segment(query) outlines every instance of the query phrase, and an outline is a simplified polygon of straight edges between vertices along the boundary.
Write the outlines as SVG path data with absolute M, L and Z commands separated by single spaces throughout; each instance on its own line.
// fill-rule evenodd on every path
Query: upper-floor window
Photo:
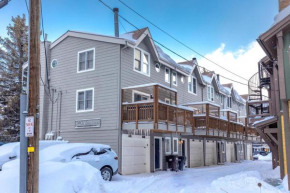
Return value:
M 94 70 L 95 68 L 95 48 L 91 48 L 93 49 L 90 49 L 78 52 L 78 66 L 77 71 L 78 73 L 88 71 Z
M 149 94 L 137 91 L 134 90 L 133 93 L 133 102 L 145 101 L 150 99 L 150 95 Z
M 82 112 L 89 111 L 93 111 L 94 101 L 94 88 L 88 88 L 90 89 L 77 90 L 77 97 L 76 112 Z
M 221 94 L 220 97 L 220 102 L 222 106 L 224 103 L 224 95 Z
M 169 68 L 165 68 L 165 82 L 170 83 L 170 69 Z
M 134 70 L 145 75 L 150 76 L 150 55 L 144 51 L 143 50 L 135 49 L 134 54 L 135 55 L 134 60 Z
M 169 98 L 165 98 L 165 103 L 170 104 L 170 99 Z
M 196 78 L 189 76 L 188 79 L 188 92 L 195 94 L 196 94 L 197 87 L 197 83 Z
M 159 72 L 160 72 L 160 64 L 158 63 L 156 63 L 155 66 L 156 71 Z
M 181 78 L 181 82 L 184 83 L 184 76 L 182 74 Z
M 209 101 L 214 101 L 214 88 L 211 86 L 207 86 L 207 97 Z
M 227 106 L 228 108 L 232 108 L 232 98 L 231 97 L 227 97 Z
M 172 84 L 176 86 L 177 86 L 177 73 L 178 72 L 174 71 L 172 73 Z

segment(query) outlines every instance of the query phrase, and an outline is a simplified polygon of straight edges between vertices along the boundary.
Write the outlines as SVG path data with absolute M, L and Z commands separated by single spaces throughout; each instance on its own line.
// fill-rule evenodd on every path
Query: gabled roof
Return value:
M 242 94 L 244 95 L 240 95 L 245 101 L 249 101 L 248 100 L 249 95 L 247 94 Z

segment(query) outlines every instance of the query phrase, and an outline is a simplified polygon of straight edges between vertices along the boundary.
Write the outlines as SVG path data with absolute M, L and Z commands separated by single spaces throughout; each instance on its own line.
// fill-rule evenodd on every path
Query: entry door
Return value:
M 159 138 L 155 138 L 155 169 L 159 169 L 161 168 L 160 165 L 161 167 L 160 158 L 161 153 L 160 151 L 161 143 L 160 145 L 160 140 Z
M 183 142 L 182 145 L 182 149 L 181 147 L 182 151 L 181 153 L 183 154 L 181 155 L 186 157 L 185 165 L 187 168 L 188 164 L 186 163 L 188 163 L 187 148 L 187 143 L 186 145 L 187 142 L 188 141 L 183 139 L 182 142 Z

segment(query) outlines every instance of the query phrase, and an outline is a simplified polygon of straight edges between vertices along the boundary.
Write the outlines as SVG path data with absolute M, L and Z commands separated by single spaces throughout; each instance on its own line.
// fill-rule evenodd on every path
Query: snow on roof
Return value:
M 206 75 L 202 75 L 202 77 L 205 83 L 210 84 L 211 84 L 213 77 L 210 77 Z
M 229 89 L 225 89 L 227 88 L 225 87 L 221 84 L 219 80 L 216 81 L 218 86 L 221 93 L 226 95 L 230 95 L 231 93 Z
M 182 104 L 180 105 L 184 106 L 199 105 L 209 104 L 213 106 L 220 107 L 220 105 L 213 103 L 209 101 L 203 101 L 199 102 L 194 102 Z
M 176 68 L 177 68 L 187 73 L 188 74 L 192 73 L 193 67 L 191 69 L 188 65 L 188 67 L 184 67 L 184 65 L 179 64 L 174 61 L 170 56 L 163 52 L 163 51 L 160 47 L 155 44 L 155 46 L 156 48 L 160 59 Z
M 289 14 L 290 16 L 290 6 L 287 6 L 287 7 L 277 14 L 274 18 L 274 22 L 272 26 L 276 25 L 278 23 L 288 16 Z
M 70 161 L 74 155 L 78 154 L 79 153 L 84 153 L 88 152 L 93 148 L 94 148 L 98 151 L 105 148 L 110 148 L 110 146 L 101 144 L 85 143 L 70 143 L 66 144 L 62 144 L 51 146 L 47 148 L 40 152 L 40 163 L 41 163 L 49 161 Z
M 157 83 L 150 83 L 148 84 L 138 85 L 126 87 L 121 88 L 125 90 L 126 89 L 132 89 L 137 88 L 148 87 L 152 86 L 157 85 L 161 87 L 165 88 L 174 92 L 177 92 L 177 90 L 173 88 L 168 87 L 164 85 Z
M 242 98 L 234 88 L 233 90 L 235 97 L 236 101 L 241 103 L 244 104 L 246 102 L 245 99 Z
M 224 112 L 231 112 L 237 114 L 237 111 L 234 111 L 230 109 L 222 109 L 219 111 Z
M 275 118 L 274 116 L 267 116 L 269 117 L 264 117 L 263 119 L 253 122 L 252 125 L 257 125 L 255 124 L 261 123 L 268 120 Z

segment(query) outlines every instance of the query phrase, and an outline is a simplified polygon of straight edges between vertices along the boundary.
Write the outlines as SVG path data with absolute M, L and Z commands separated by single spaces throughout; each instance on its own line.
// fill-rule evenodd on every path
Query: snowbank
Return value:
M 77 154 L 78 153 L 84 153 L 88 152 L 93 148 L 94 148 L 98 151 L 103 148 L 110 148 L 110 146 L 106 145 L 99 144 L 79 143 L 69 143 L 67 144 L 61 144 L 52 146 L 45 149 L 40 152 L 40 163 L 43 163 L 49 161 L 57 161 L 66 162 L 71 160 L 73 156 Z
M 282 184 L 282 188 L 287 192 L 288 192 L 288 188 L 289 190 L 288 185 L 288 175 L 286 175 L 283 179 Z
M 280 193 L 282 192 L 278 189 L 274 187 L 263 181 L 261 176 L 259 172 L 257 171 L 248 171 L 246 172 L 242 172 L 235 174 L 219 178 L 211 183 L 211 187 L 207 188 L 206 192 L 209 193 L 215 192 L 216 193 L 222 193 L 226 192 L 230 193 L 255 193 L 259 192 L 266 193 Z M 259 186 L 258 188 L 258 183 L 262 183 L 261 190 Z
M 76 193 L 74 192 L 83 193 L 102 193 L 107 191 L 104 186 L 104 182 L 105 183 L 100 174 L 100 171 L 95 168 L 84 162 L 72 162 L 68 163 L 54 162 L 47 162 L 40 165 L 40 183 L 39 185 L 41 193 Z M 1 192 L 10 193 L 19 193 L 19 167 L 15 167 L 17 168 L 10 169 L 0 172 L 0 182 Z
M 4 163 L 11 161 L 10 157 L 15 157 L 18 159 L 20 155 L 20 143 L 18 142 L 14 142 L 12 143 L 8 143 L 1 146 L 0 147 L 0 169 L 1 169 L 3 164 L 7 165 Z M 69 142 L 67 141 L 40 141 L 39 144 L 39 149 L 42 150 L 48 147 L 59 144 L 65 144 Z M 19 160 L 15 160 L 15 162 L 11 164 L 19 163 Z M 8 167 L 10 167 L 9 165 Z
M 257 154 L 259 155 L 257 155 L 258 159 L 258 160 L 265 161 L 272 161 L 272 153 L 270 153 L 265 156 Z

